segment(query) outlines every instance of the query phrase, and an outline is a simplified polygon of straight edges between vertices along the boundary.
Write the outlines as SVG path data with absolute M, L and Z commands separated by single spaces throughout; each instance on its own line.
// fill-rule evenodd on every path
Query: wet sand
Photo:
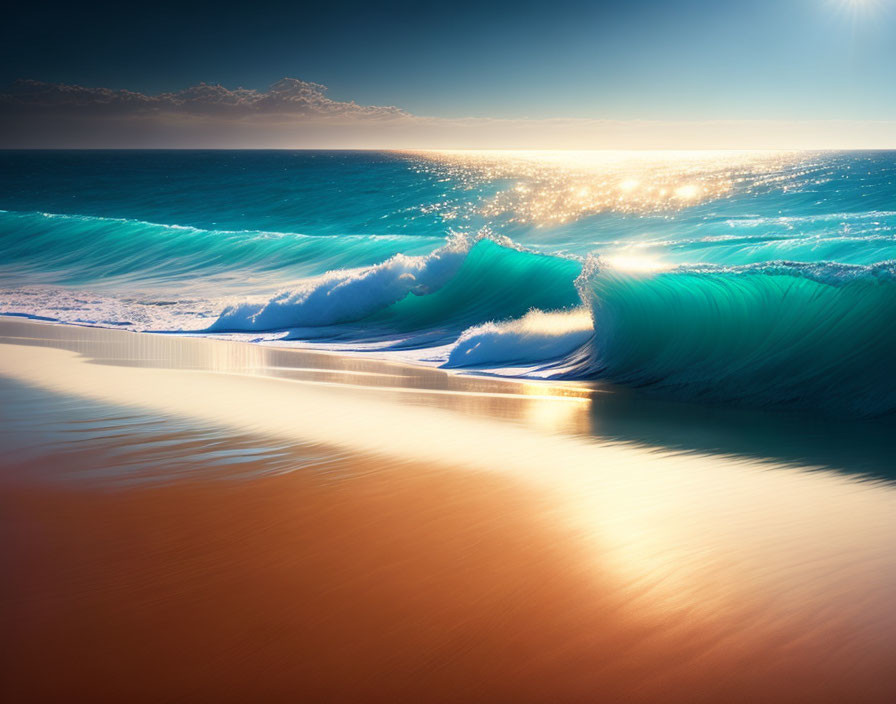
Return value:
M 892 663 L 896 625 L 890 602 L 896 590 L 896 488 L 888 481 L 786 463 L 609 440 L 592 434 L 589 410 L 606 390 L 459 377 L 395 365 L 241 344 L 0 321 L 0 362 L 4 455 L 0 463 L 0 624 L 3 634 L 0 695 L 6 701 L 890 701 L 896 693 Z

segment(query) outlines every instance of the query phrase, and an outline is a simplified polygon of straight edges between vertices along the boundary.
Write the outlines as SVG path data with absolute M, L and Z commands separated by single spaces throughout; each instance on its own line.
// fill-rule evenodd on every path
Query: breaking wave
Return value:
M 685 267 L 647 275 L 627 274 L 593 261 L 586 266 L 578 285 L 592 312 L 595 332 L 586 354 L 580 354 L 565 371 L 570 377 L 607 378 L 619 383 L 652 389 L 681 398 L 746 403 L 752 405 L 799 405 L 871 415 L 896 411 L 896 379 L 891 370 L 896 348 L 896 332 L 889 323 L 896 315 L 896 262 L 884 262 L 869 266 L 817 263 L 776 262 L 742 267 Z
M 574 282 L 581 269 L 580 261 L 535 253 L 511 247 L 488 239 L 456 237 L 430 255 L 417 257 L 397 255 L 376 266 L 360 269 L 334 271 L 278 294 L 263 304 L 243 303 L 226 308 L 210 330 L 216 332 L 284 330 L 364 322 L 364 332 L 401 333 L 440 330 L 456 336 L 465 328 L 492 320 L 522 316 L 532 308 L 556 309 L 577 306 L 580 302 Z
M 291 330 L 293 339 L 331 337 L 347 341 L 391 336 L 397 346 L 447 346 L 436 359 L 445 367 L 489 369 L 508 374 L 575 379 L 602 379 L 684 399 L 763 405 L 809 406 L 866 415 L 896 411 L 896 379 L 889 369 L 896 354 L 896 334 L 886 322 L 896 319 L 896 264 L 887 261 L 869 266 L 781 261 L 737 267 L 682 267 L 650 272 L 625 271 L 596 256 L 585 261 L 534 253 L 491 240 L 456 238 L 426 257 L 398 255 L 374 267 L 331 272 L 258 304 L 241 304 L 227 308 L 211 328 L 212 332 Z

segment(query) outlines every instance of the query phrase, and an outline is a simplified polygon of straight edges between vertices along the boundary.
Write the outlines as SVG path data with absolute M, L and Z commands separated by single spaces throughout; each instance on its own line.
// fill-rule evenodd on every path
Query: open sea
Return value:
M 883 416 L 896 410 L 896 152 L 374 152 L 320 151 L 14 151 L 0 153 L 0 313 L 74 324 L 216 337 L 343 351 L 471 372 L 521 377 L 603 381 L 663 398 L 730 406 L 807 408 L 837 416 Z

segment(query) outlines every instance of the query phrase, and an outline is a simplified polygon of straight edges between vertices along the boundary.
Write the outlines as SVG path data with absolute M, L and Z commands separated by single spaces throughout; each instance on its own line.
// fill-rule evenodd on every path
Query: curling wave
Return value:
M 454 339 L 464 328 L 492 320 L 519 317 L 533 308 L 554 309 L 575 306 L 581 302 L 573 282 L 581 269 L 580 261 L 529 252 L 484 238 L 456 237 L 430 255 L 415 257 L 397 255 L 379 265 L 360 269 L 335 271 L 278 294 L 263 304 L 243 303 L 228 307 L 210 329 L 214 332 L 286 330 L 364 322 L 364 334 L 401 333 L 438 330 Z
M 587 348 L 572 356 L 563 374 L 580 378 L 605 378 L 624 384 L 649 388 L 681 398 L 746 403 L 753 405 L 794 405 L 873 415 L 896 412 L 896 377 L 892 373 L 892 361 L 896 356 L 896 332 L 889 323 L 896 318 L 896 263 L 890 261 L 869 266 L 817 263 L 776 262 L 742 267 L 685 267 L 647 275 L 628 274 L 591 260 L 579 280 L 579 288 L 592 310 L 595 334 Z

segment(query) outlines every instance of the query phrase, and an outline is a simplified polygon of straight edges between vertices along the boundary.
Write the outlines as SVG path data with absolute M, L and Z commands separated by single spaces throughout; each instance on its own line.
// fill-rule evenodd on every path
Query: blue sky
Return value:
M 262 89 L 286 75 L 328 85 L 330 97 L 378 105 L 397 105 L 415 114 L 445 117 L 569 117 L 623 119 L 890 119 L 896 112 L 896 40 L 892 0 L 754 0 L 735 2 L 635 0 L 623 3 L 562 1 L 554 2 L 497 2 L 287 3 L 255 2 L 233 9 L 218 3 L 158 3 L 112 9 L 51 3 L 16 10 L 0 31 L 0 79 L 5 83 L 21 78 L 154 92 L 182 89 L 202 81 Z
M 0 23 L 0 147 L 515 148 L 601 149 L 614 148 L 896 148 L 896 0 L 633 0 L 613 3 L 572 0 L 497 2 L 274 2 L 259 0 L 236 7 L 217 2 L 161 2 L 114 6 L 52 2 L 14 7 Z

